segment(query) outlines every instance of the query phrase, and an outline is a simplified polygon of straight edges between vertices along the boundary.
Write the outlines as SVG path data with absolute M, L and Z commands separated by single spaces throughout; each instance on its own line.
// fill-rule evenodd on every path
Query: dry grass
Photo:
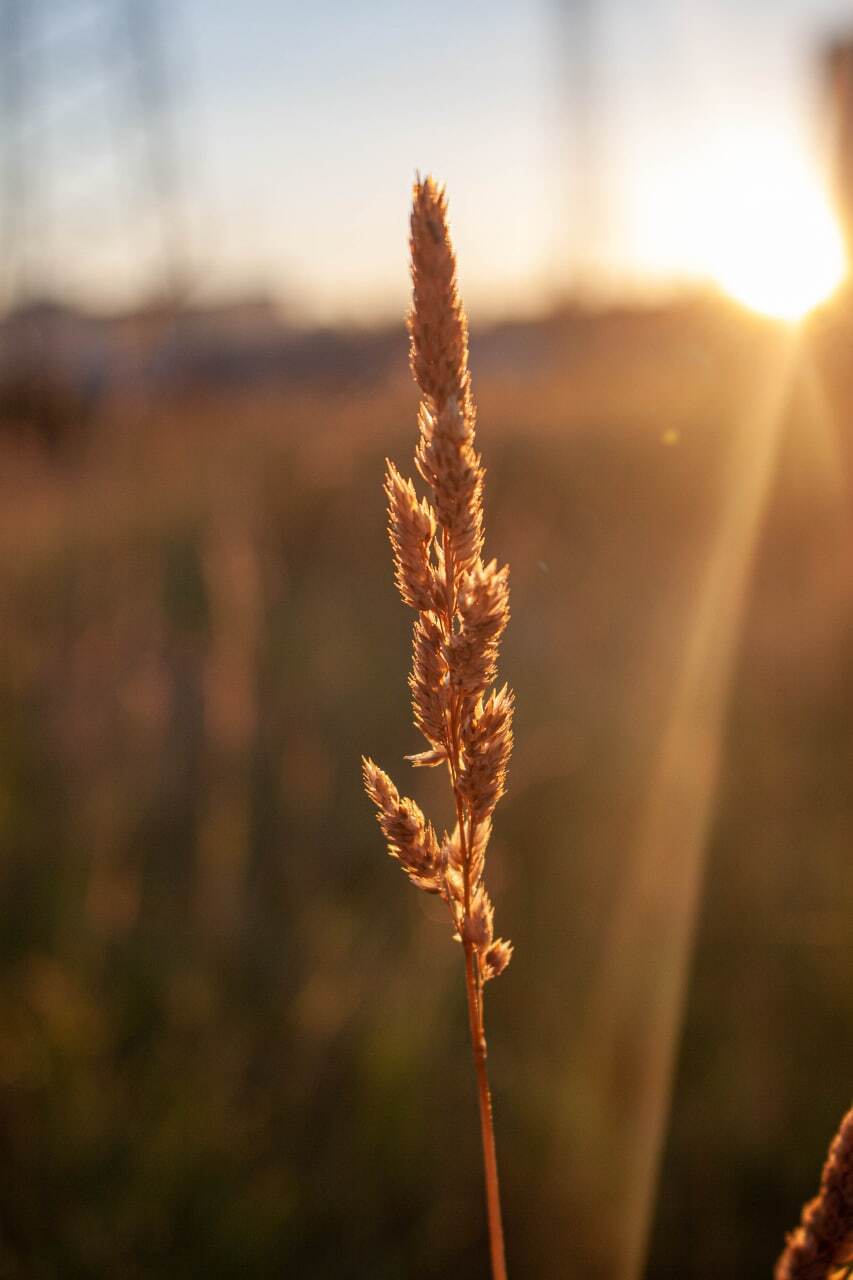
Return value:
M 455 258 L 447 226 L 445 193 L 429 178 L 416 182 L 411 223 L 413 306 L 410 321 L 412 371 L 422 393 L 416 465 L 433 498 L 419 500 L 413 485 L 388 461 L 385 488 L 397 586 L 404 602 L 416 610 L 413 669 L 410 679 L 415 724 L 427 741 L 427 751 L 407 757 L 414 766 L 447 766 L 457 819 L 455 830 L 440 841 L 414 800 L 402 797 L 388 776 L 371 759 L 364 759 L 364 781 L 391 853 L 417 887 L 440 896 L 447 905 L 464 954 L 472 1048 L 478 1083 L 493 1275 L 498 1280 L 506 1275 L 496 1156 L 486 1062 L 483 986 L 508 966 L 512 945 L 494 936 L 492 904 L 484 884 L 485 859 L 494 808 L 504 792 L 507 765 L 512 747 L 513 694 L 505 687 L 494 691 L 499 643 L 509 619 L 508 569 L 483 560 L 482 498 L 484 471 L 475 446 L 475 409 L 468 366 L 467 324 L 457 291 Z
M 823 1170 L 819 1194 L 804 1207 L 800 1226 L 789 1236 L 786 1247 L 777 1264 L 774 1280 L 826 1280 L 830 1275 L 849 1276 L 853 1270 L 853 1259 L 850 1255 L 853 1232 L 853 1111 L 849 1111 L 844 1118 L 832 1144 Z
M 455 948 L 430 942 L 447 924 L 440 897 L 403 892 L 379 852 L 352 760 L 367 744 L 386 763 L 416 749 L 404 724 L 406 618 L 391 589 L 377 481 L 386 451 L 400 463 L 411 453 L 411 399 L 400 338 L 398 381 L 349 386 L 199 391 L 186 401 L 111 405 L 89 454 L 70 470 L 0 448 L 1 703 L 7 728 L 0 758 L 3 1073 L 0 1270 L 25 1275 L 311 1276 L 312 1280 L 484 1277 L 477 1144 L 456 1023 L 447 1010 L 463 1000 Z M 647 1043 L 648 1010 L 638 1002 L 615 1009 L 617 1054 L 590 1062 L 592 1080 L 607 1081 L 604 1110 L 583 1073 L 586 999 L 606 961 L 613 910 L 633 865 L 635 835 L 695 602 L 730 502 L 734 452 L 755 430 L 742 414 L 762 379 L 764 338 L 753 322 L 711 309 L 693 319 L 585 320 L 576 337 L 554 325 L 527 337 L 533 354 L 553 349 L 555 363 L 531 369 L 474 344 L 474 373 L 486 455 L 488 545 L 512 563 L 513 621 L 502 647 L 518 693 L 517 751 L 488 854 L 489 887 L 517 948 L 509 981 L 488 986 L 490 1071 L 497 1096 L 511 1275 L 539 1280 L 604 1280 L 618 1273 L 613 1244 Z M 823 1150 L 848 1097 L 853 1019 L 850 956 L 853 729 L 853 542 L 814 458 L 820 425 L 805 399 L 793 414 L 749 597 L 711 836 L 709 868 L 648 1272 L 656 1280 L 767 1277 L 800 1202 L 814 1191 Z M 443 824 L 444 770 L 419 769 L 404 789 Z M 853 387 L 835 391 L 845 473 L 853 477 Z M 851 330 L 836 320 L 839 381 L 848 377 Z M 634 964 L 655 983 L 658 946 Z

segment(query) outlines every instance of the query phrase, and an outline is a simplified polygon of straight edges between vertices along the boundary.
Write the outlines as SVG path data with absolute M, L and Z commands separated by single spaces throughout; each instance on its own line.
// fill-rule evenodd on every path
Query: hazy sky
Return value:
M 811 161 L 817 137 L 817 51 L 827 35 L 844 29 L 847 0 L 601 0 L 589 5 L 586 115 L 581 114 L 575 36 L 584 29 L 557 0 L 240 0 L 174 0 L 166 6 L 170 64 L 177 75 L 174 112 L 197 284 L 210 295 L 248 287 L 270 289 L 287 304 L 315 318 L 368 318 L 401 310 L 406 294 L 405 234 L 409 185 L 416 169 L 431 170 L 448 183 L 466 298 L 474 309 L 492 312 L 542 306 L 571 278 L 657 283 L 704 274 L 703 239 L 716 202 L 731 203 L 737 174 L 777 165 L 776 185 L 796 182 L 797 164 Z M 120 294 L 124 277 L 117 258 L 109 273 L 86 264 L 95 236 L 74 256 L 80 280 L 100 281 L 102 292 Z

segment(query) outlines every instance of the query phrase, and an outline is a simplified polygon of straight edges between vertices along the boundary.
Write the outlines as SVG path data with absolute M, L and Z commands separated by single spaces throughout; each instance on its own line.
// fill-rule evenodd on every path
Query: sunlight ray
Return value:
M 811 344 L 805 341 L 801 346 L 798 364 L 798 384 L 802 388 L 809 425 L 812 433 L 811 449 L 819 483 L 827 494 L 843 508 L 847 509 L 849 493 L 849 480 L 843 459 L 842 443 L 837 418 L 823 378 L 815 360 Z
M 671 1094 L 701 892 L 707 836 L 713 812 L 728 699 L 749 576 L 795 370 L 798 337 L 790 331 L 781 334 L 756 382 L 755 401 L 743 420 L 731 450 L 727 504 L 692 608 L 682 663 L 674 681 L 670 708 L 651 772 L 646 801 L 607 936 L 599 979 L 590 1006 L 581 1050 L 609 1149 L 607 1200 L 615 1206 L 614 1274 L 622 1280 L 634 1280 L 641 1275 L 650 1229 L 656 1184 Z

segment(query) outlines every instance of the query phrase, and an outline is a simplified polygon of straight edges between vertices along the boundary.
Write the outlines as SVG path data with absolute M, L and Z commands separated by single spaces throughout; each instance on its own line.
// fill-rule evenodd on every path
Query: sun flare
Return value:
M 705 137 L 701 145 L 682 155 L 674 171 L 662 164 L 646 174 L 637 239 L 638 254 L 649 266 L 708 280 L 748 308 L 791 322 L 799 319 L 830 296 L 843 282 L 847 269 L 843 237 L 823 181 L 807 142 L 792 129 L 773 128 L 767 123 L 747 128 L 733 118 Z
M 725 292 L 749 308 L 788 321 L 798 320 L 826 299 L 840 286 L 846 269 L 844 244 L 838 224 L 817 182 L 783 184 L 768 180 L 759 173 L 733 184 L 733 197 L 720 209 L 713 233 L 710 267 L 713 278 Z
M 847 268 L 843 237 L 820 178 L 803 155 L 782 145 L 782 139 L 764 139 L 759 146 L 744 140 L 741 146 L 729 147 L 725 157 L 725 183 L 709 211 L 707 232 L 709 252 L 708 263 L 713 280 L 728 294 L 751 309 L 788 321 L 798 320 L 830 296 L 842 282 Z

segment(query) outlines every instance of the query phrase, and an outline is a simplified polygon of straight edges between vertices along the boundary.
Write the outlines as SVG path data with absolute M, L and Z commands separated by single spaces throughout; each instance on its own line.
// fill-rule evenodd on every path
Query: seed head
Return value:
M 440 893 L 449 905 L 457 935 L 476 962 L 480 983 L 502 972 L 509 960 L 511 945 L 493 937 L 493 908 L 482 881 L 493 810 L 503 793 L 512 740 L 513 697 L 507 688 L 489 694 L 496 677 L 499 643 L 509 618 L 508 568 L 483 560 L 483 465 L 475 443 L 476 416 L 469 371 L 467 323 L 458 293 L 455 256 L 448 231 L 446 192 L 428 177 L 414 185 L 411 230 L 412 309 L 408 319 L 411 369 L 422 394 L 415 461 L 418 473 L 430 490 L 430 500 L 419 498 L 413 484 L 388 461 L 385 484 L 396 584 L 405 603 L 416 610 L 413 638 L 413 663 L 409 681 L 415 725 L 426 740 L 427 750 L 406 757 L 417 767 L 447 764 L 459 818 L 453 833 L 438 844 L 433 829 L 412 799 L 401 798 L 392 781 L 371 760 L 364 761 L 364 781 L 392 855 L 419 887 Z
M 440 411 L 449 398 L 453 397 L 463 406 L 469 399 L 468 348 L 467 321 L 458 295 L 456 262 L 447 224 L 447 202 L 445 190 L 429 177 L 414 184 L 410 243 L 413 298 L 408 324 L 411 338 L 410 361 L 415 380 L 436 411 Z

